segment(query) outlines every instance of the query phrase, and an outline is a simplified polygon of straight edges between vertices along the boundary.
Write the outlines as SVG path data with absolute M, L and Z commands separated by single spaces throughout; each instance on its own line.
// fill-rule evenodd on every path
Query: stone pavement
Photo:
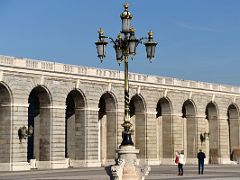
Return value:
M 151 168 L 152 170 L 149 175 L 146 179 L 153 180 L 163 179 L 167 180 L 180 179 L 186 179 L 190 180 L 197 179 L 220 180 L 226 179 L 231 180 L 240 180 L 240 165 L 206 165 L 205 167 L 205 171 L 203 175 L 198 175 L 198 167 L 196 166 L 191 165 L 186 165 L 184 168 L 184 175 L 182 176 L 178 176 L 177 173 L 177 166 L 152 166 Z
M 162 180 L 185 179 L 191 180 L 196 179 L 220 180 L 240 180 L 240 165 L 207 165 L 205 171 L 205 175 L 197 175 L 197 166 L 189 165 L 184 166 L 184 176 L 177 176 L 177 166 L 165 166 L 163 165 L 159 166 L 151 166 L 151 171 L 149 175 L 145 180 Z M 70 179 L 74 180 L 78 179 L 85 180 L 108 180 L 110 179 L 104 167 L 100 168 L 84 168 L 74 169 L 68 168 L 70 169 L 52 170 L 37 170 L 17 172 L 0 172 L 0 180 L 11 180 L 15 179 L 28 180 L 61 180 Z

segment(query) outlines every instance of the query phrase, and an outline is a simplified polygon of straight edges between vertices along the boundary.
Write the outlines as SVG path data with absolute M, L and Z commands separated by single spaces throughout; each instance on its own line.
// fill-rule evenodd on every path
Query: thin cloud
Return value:
M 176 25 L 179 27 L 191 30 L 198 31 L 213 32 L 222 32 L 216 29 L 202 26 L 196 26 L 192 24 L 184 22 L 176 22 Z

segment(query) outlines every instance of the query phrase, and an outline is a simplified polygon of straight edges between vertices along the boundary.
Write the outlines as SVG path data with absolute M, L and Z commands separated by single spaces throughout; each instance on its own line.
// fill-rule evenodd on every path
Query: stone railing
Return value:
M 35 70 L 52 72 L 69 74 L 78 75 L 83 75 L 95 77 L 101 77 L 115 79 L 124 79 L 124 72 L 120 71 L 103 69 L 88 67 L 79 66 L 47 61 L 35 60 L 24 58 L 19 58 L 7 56 L 0 56 L 0 66 L 8 66 L 27 69 Z M 224 85 L 211 83 L 192 81 L 188 80 L 184 80 L 168 77 L 155 76 L 133 73 L 129 73 L 129 81 L 142 82 L 152 84 L 169 85 L 179 87 L 184 87 L 200 89 L 216 91 L 236 93 L 240 93 L 240 87 L 236 86 Z

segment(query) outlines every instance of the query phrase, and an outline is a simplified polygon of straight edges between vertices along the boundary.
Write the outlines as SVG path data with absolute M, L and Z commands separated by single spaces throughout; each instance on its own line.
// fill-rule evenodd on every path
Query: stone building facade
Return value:
M 122 124 L 124 116 L 124 96 L 123 81 L 124 73 L 120 71 L 108 70 L 77 66 L 51 62 L 4 56 L 0 56 L 0 170 L 8 171 L 21 170 L 28 170 L 32 168 L 42 169 L 47 168 L 51 169 L 58 168 L 104 166 L 113 163 L 116 156 L 116 150 L 121 142 Z M 183 80 L 172 78 L 130 73 L 130 107 L 131 121 L 133 125 L 133 140 L 136 148 L 140 150 L 138 158 L 150 165 L 173 164 L 176 150 L 184 150 L 187 159 L 187 163 L 192 164 L 196 163 L 196 154 L 200 148 L 207 154 L 206 163 L 216 163 L 221 164 L 230 163 L 234 151 L 240 148 L 240 127 L 239 123 L 240 87 L 227 86 L 223 85 Z M 25 128 L 34 131 L 31 135 L 20 138 L 21 132 Z

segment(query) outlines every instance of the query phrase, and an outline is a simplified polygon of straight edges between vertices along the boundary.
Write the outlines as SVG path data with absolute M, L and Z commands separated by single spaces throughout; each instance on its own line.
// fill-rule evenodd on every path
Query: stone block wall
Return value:
M 32 156 L 37 159 L 36 168 L 55 168 L 104 166 L 113 163 L 117 156 L 115 151 L 121 143 L 122 137 L 122 126 L 124 115 L 124 89 L 123 72 L 70 65 L 60 63 L 17 58 L 4 56 L 0 56 L 0 144 L 8 144 L 1 149 L 0 167 L 4 170 L 30 170 L 28 155 L 30 148 L 34 148 Z M 130 73 L 129 77 L 130 83 L 130 112 L 133 125 L 133 137 L 136 147 L 140 150 L 139 158 L 149 164 L 173 164 L 176 151 L 184 150 L 188 163 L 195 164 L 197 151 L 202 148 L 206 154 L 208 163 L 230 163 L 232 150 L 240 148 L 240 126 L 239 117 L 240 95 L 240 87 L 229 86 L 200 82 L 189 81 L 172 78 Z M 34 144 L 29 148 L 28 137 L 20 143 L 18 135 L 19 128 L 29 126 L 29 98 L 33 98 L 35 102 L 34 127 Z M 72 117 L 67 118 L 68 112 Z

